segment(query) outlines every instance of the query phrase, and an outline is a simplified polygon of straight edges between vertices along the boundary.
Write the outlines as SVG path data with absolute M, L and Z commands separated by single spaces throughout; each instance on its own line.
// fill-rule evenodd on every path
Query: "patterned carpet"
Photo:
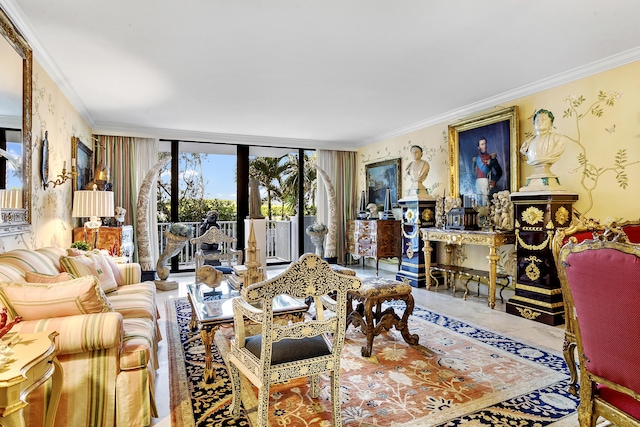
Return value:
M 364 342 L 364 334 L 352 327 L 348 331 L 343 356 L 341 378 L 343 424 L 347 427 L 409 426 L 416 427 L 439 426 L 502 426 L 535 427 L 578 425 L 574 415 L 579 401 L 566 392 L 568 375 L 564 361 L 560 355 L 513 340 L 449 317 L 416 307 L 410 321 L 410 332 L 420 335 L 420 346 L 409 347 L 395 330 L 375 338 L 372 358 L 360 357 L 360 348 Z M 172 420 L 174 426 L 255 426 L 251 419 L 255 411 L 255 391 L 243 394 L 244 418 L 236 420 L 230 417 L 227 410 L 231 398 L 227 373 L 223 360 L 232 328 L 223 328 L 218 332 L 213 350 L 217 379 L 214 384 L 203 384 L 204 351 L 199 334 L 189 332 L 190 307 L 186 297 L 167 301 L 170 357 Z M 330 427 L 331 421 L 328 378 L 321 380 L 322 393 L 319 399 L 310 399 L 305 379 L 271 388 L 270 419 L 271 426 L 308 427 Z

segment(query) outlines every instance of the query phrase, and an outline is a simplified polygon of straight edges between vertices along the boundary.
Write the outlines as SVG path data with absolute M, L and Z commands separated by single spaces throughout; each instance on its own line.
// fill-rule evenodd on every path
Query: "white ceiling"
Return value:
M 548 0 L 526 1 L 502 0 L 401 0 L 121 0 L 99 1 L 73 0 L 0 0 L 0 4 L 18 25 L 34 49 L 34 56 L 97 133 L 219 142 L 244 142 L 262 145 L 349 149 L 446 120 L 451 120 L 504 103 L 521 96 L 640 58 L 640 0 Z

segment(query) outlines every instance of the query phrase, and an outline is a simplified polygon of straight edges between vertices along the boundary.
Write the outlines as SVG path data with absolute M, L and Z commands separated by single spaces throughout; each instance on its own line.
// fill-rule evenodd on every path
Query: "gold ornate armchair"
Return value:
M 240 372 L 259 389 L 258 402 L 258 420 L 260 427 L 267 427 L 270 384 L 300 377 L 311 377 L 310 389 L 312 397 L 316 398 L 319 394 L 318 381 L 320 373 L 331 372 L 331 382 L 333 426 L 342 426 L 340 403 L 340 357 L 344 342 L 347 302 L 347 292 L 361 287 L 361 280 L 355 277 L 339 274 L 333 271 L 330 265 L 315 254 L 305 254 L 278 276 L 249 286 L 243 290 L 243 296 L 233 298 L 235 337 L 232 341 L 228 364 L 233 393 L 233 399 L 230 411 L 235 418 L 239 415 L 241 399 Z M 315 299 L 316 315 L 314 320 L 309 316 L 302 322 L 282 326 L 274 323 L 274 300 L 284 293 L 301 300 L 309 297 Z M 245 317 L 261 325 L 261 334 L 252 336 L 245 336 Z M 335 292 L 334 316 L 326 316 L 324 303 L 331 292 Z
M 622 231 L 626 234 L 630 242 L 636 243 L 640 243 L 640 220 L 632 220 L 609 224 L 608 227 L 593 219 L 578 216 L 574 219 L 569 227 L 565 229 L 558 229 L 555 234 L 552 244 L 552 252 L 558 269 L 560 265 L 559 260 L 559 254 L 562 247 L 568 242 L 579 243 L 588 239 L 593 239 L 603 235 L 606 231 L 607 236 L 612 236 L 613 230 Z M 565 332 L 563 348 L 563 355 L 568 367 L 570 373 L 569 392 L 577 396 L 578 371 L 575 359 L 576 339 L 573 331 L 571 322 L 568 321 L 570 315 L 565 302 Z
M 227 261 L 229 267 L 231 267 L 231 261 L 235 256 L 237 265 L 241 265 L 243 260 L 243 254 L 241 250 L 237 250 L 232 247 L 237 242 L 237 238 L 228 236 L 221 230 L 215 227 L 211 227 L 203 235 L 191 239 L 189 243 L 197 245 L 197 250 L 194 257 L 197 269 L 203 266 L 206 260 L 214 260 Z M 210 253 L 205 253 L 201 247 L 202 243 L 211 245 L 215 244 L 219 245 L 217 251 Z
M 578 243 L 575 238 L 562 247 L 558 254 L 558 269 L 567 315 L 567 323 L 571 328 L 578 351 L 580 371 L 580 404 L 578 410 L 580 426 L 595 426 L 599 415 L 620 427 L 640 425 L 640 363 L 637 349 L 640 331 L 640 312 L 637 305 L 640 300 L 640 246 L 630 243 L 625 233 L 619 228 L 605 228 L 602 233 L 597 233 L 595 238 Z

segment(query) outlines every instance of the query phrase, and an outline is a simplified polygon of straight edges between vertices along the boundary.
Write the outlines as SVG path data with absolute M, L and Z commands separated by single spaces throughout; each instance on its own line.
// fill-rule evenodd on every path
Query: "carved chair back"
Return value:
M 619 426 L 640 426 L 640 357 L 637 349 L 640 342 L 640 311 L 638 307 L 640 299 L 640 245 L 631 244 L 622 230 L 605 228 L 595 239 L 585 240 L 580 243 L 570 240 L 558 253 L 558 271 L 568 318 L 567 322 L 571 323 L 578 351 L 580 371 L 580 403 L 578 413 L 581 426 L 593 426 L 600 415 Z
M 556 266 L 559 267 L 559 254 L 562 247 L 570 241 L 574 243 L 579 243 L 585 240 L 596 238 L 605 234 L 610 237 L 614 231 L 623 231 L 631 243 L 640 243 L 640 220 L 633 220 L 609 224 L 608 227 L 595 220 L 583 217 L 576 217 L 569 227 L 564 229 L 558 229 L 555 234 L 552 243 L 552 250 Z M 577 396 L 578 372 L 575 357 L 576 340 L 569 314 L 565 303 L 565 333 L 563 349 L 563 353 L 570 372 L 569 392 Z M 566 302 L 566 297 L 563 297 Z
M 270 383 L 311 376 L 311 396 L 318 397 L 318 373 L 331 372 L 333 411 L 333 426 L 341 426 L 339 387 L 340 357 L 344 341 L 347 311 L 347 292 L 361 288 L 360 278 L 336 273 L 326 261 L 314 254 L 305 254 L 278 276 L 243 288 L 242 296 L 233 299 L 235 336 L 232 342 L 228 365 L 232 382 L 234 398 L 231 411 L 236 416 L 239 412 L 240 381 L 238 373 L 242 372 L 259 390 L 258 417 L 261 426 L 266 426 Z M 317 316 L 306 316 L 302 322 L 281 324 L 274 317 L 277 300 L 283 293 L 299 300 L 314 298 Z M 248 319 L 261 324 L 261 334 L 246 337 L 244 323 Z M 323 304 L 331 293 L 335 299 L 331 305 L 336 315 L 326 315 Z
M 210 227 L 205 233 L 200 236 L 191 239 L 189 243 L 198 245 L 195 255 L 196 269 L 204 265 L 206 260 L 215 260 L 226 261 L 230 267 L 232 259 L 235 258 L 238 265 L 242 264 L 243 258 L 242 251 L 236 250 L 233 246 L 237 242 L 237 238 L 227 235 L 220 229 L 216 227 Z M 206 244 L 210 245 L 217 244 L 219 248 L 214 252 L 209 252 L 205 253 L 202 249 L 201 244 Z

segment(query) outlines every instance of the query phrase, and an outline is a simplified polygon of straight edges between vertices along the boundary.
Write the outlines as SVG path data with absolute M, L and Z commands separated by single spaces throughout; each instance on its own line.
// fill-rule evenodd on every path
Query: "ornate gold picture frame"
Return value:
M 73 177 L 73 191 L 80 190 L 84 190 L 87 185 L 93 178 L 93 150 L 88 147 L 77 137 L 72 137 L 72 161 L 75 166 L 77 173 L 77 175 Z
M 400 169 L 401 159 L 398 158 L 365 165 L 366 172 L 367 198 L 367 203 L 375 203 L 378 207 L 383 206 L 387 188 L 390 189 L 392 207 L 398 207 L 398 201 L 401 197 L 401 186 Z
M 497 191 L 506 190 L 513 192 L 519 188 L 519 157 L 518 106 L 513 106 L 488 113 L 461 120 L 448 126 L 449 158 L 450 169 L 449 186 L 449 192 L 452 197 L 468 197 L 476 201 L 480 204 L 486 204 L 486 200 Z M 486 152 L 481 152 L 482 145 L 486 145 Z M 486 184 L 489 189 L 487 194 L 483 193 L 487 190 Z

